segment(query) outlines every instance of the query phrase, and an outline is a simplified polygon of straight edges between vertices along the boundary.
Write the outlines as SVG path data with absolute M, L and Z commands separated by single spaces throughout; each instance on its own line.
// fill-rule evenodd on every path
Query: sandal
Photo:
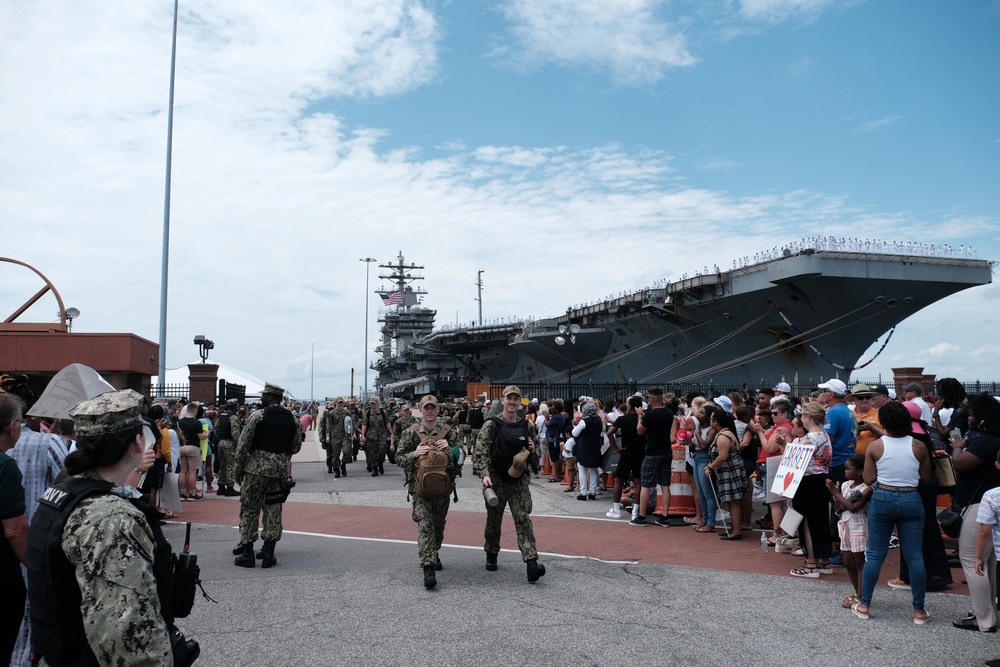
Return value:
M 869 611 L 865 612 L 860 611 L 859 607 L 862 603 L 859 601 L 851 606 L 851 609 L 855 616 L 863 620 L 868 620 L 870 617 L 870 606 Z
M 710 533 L 715 531 L 715 526 L 702 525 L 702 526 L 695 528 L 695 532 L 702 533 Z
M 914 625 L 923 625 L 929 622 L 930 618 L 930 614 L 925 610 L 915 610 L 915 614 L 918 613 L 923 612 L 924 615 L 922 617 L 914 616 L 913 621 Z
M 973 618 L 964 618 L 953 621 L 953 626 L 960 629 L 964 629 L 974 631 L 980 631 L 988 633 L 992 633 L 996 631 L 996 627 L 992 627 L 985 630 L 980 630 L 976 618 L 972 617 Z
M 697 520 L 692 517 L 685 517 L 682 519 L 685 524 L 691 525 L 696 527 L 700 525 L 704 525 L 703 523 L 699 523 Z
M 818 567 L 814 562 L 811 566 L 807 560 L 803 566 L 794 569 L 790 571 L 790 575 L 795 577 L 816 579 L 820 578 L 820 572 Z
M 830 565 L 828 561 L 826 562 L 818 562 L 818 570 L 820 574 L 831 575 L 833 574 L 833 570 Z
M 849 610 L 852 606 L 860 601 L 860 598 L 856 594 L 852 594 L 852 595 L 845 597 L 842 602 L 842 607 Z

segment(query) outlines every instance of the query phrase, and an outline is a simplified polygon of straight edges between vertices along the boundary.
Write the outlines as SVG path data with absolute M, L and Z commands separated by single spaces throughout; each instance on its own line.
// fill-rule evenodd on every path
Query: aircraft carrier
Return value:
M 734 262 L 730 270 L 713 270 L 568 310 L 552 317 L 474 326 L 433 327 L 436 312 L 417 303 L 424 292 L 413 287 L 423 267 L 405 263 L 401 252 L 396 263 L 380 265 L 403 298 L 400 304 L 387 308 L 381 318 L 383 341 L 373 368 L 378 371 L 377 386 L 381 392 L 410 397 L 428 393 L 449 396 L 464 396 L 468 382 L 521 383 L 654 383 L 666 386 L 702 383 L 728 387 L 755 386 L 780 381 L 813 384 L 837 374 L 846 379 L 859 366 L 859 357 L 882 336 L 890 337 L 895 326 L 921 309 L 962 290 L 992 282 L 994 262 L 977 259 L 970 250 L 923 244 L 836 240 L 815 237 Z

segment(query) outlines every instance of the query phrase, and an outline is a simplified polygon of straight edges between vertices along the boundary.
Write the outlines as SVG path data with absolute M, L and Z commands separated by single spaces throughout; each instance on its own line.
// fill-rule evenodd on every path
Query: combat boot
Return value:
M 498 569 L 497 560 L 497 554 L 487 553 L 486 560 L 486 571 L 495 571 Z
M 440 556 L 436 557 L 436 562 L 433 568 L 437 571 L 442 571 L 443 569 L 443 565 L 439 557 Z
M 545 569 L 544 565 L 538 563 L 537 559 L 527 560 L 527 578 L 529 582 L 534 582 L 536 581 L 545 574 Z
M 435 568 L 432 564 L 431 566 L 426 566 L 423 568 L 424 576 L 424 586 L 429 589 L 434 587 L 437 583 L 435 573 Z
M 384 469 L 383 464 L 380 463 L 378 466 L 378 472 L 380 475 L 384 475 Z
M 274 566 L 277 562 L 274 552 L 276 541 L 265 541 L 260 553 L 258 556 L 262 559 L 262 568 L 269 568 Z
M 242 549 L 242 553 L 235 559 L 234 564 L 241 567 L 252 568 L 256 566 L 254 555 L 253 546 L 252 544 L 245 544 L 241 545 Z
M 344 477 L 348 476 L 347 475 L 346 464 L 342 464 L 341 469 L 341 475 Z
M 239 555 L 243 553 L 243 543 L 239 542 L 233 549 L 232 551 L 233 555 Z
M 333 467 L 330 465 L 328 465 L 328 474 L 332 474 L 334 471 Z
M 341 476 L 341 472 L 339 468 L 331 468 L 332 471 L 335 477 L 335 479 L 339 479 Z

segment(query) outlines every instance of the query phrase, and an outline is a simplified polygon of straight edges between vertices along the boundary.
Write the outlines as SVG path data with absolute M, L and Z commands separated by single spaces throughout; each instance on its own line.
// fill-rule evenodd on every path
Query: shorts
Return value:
M 841 550 L 856 553 L 864 553 L 867 547 L 867 521 L 865 516 L 861 515 L 858 515 L 849 517 L 845 520 L 838 521 L 838 532 L 840 539 Z
M 642 458 L 635 456 L 629 456 L 625 451 L 620 458 L 614 474 L 615 479 L 625 482 L 629 482 L 633 479 L 641 476 Z
M 650 488 L 658 484 L 669 487 L 671 473 L 672 457 L 668 457 L 664 455 L 651 455 L 647 454 L 642 463 L 641 468 L 641 485 L 645 488 Z
M 181 471 L 190 470 L 199 470 L 202 462 L 202 453 L 200 447 L 192 445 L 185 445 L 180 448 L 179 461 Z

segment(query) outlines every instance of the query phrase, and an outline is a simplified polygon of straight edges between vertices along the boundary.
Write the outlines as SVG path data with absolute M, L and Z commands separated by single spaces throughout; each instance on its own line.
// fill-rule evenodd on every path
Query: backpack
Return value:
M 417 495 L 427 498 L 447 498 L 455 488 L 454 480 L 452 476 L 452 463 L 449 449 L 441 450 L 433 446 L 427 453 L 416 459 L 413 480 L 413 492 Z M 419 433 L 420 423 L 410 426 L 420 439 L 420 443 L 429 445 L 433 442 L 445 438 L 450 429 L 446 424 L 440 432 L 433 435 Z
M 488 419 L 497 425 L 497 434 L 493 444 L 492 453 L 493 468 L 496 474 L 506 479 L 517 479 L 510 476 L 508 472 L 516 455 L 528 446 L 528 422 L 522 418 L 511 424 L 500 417 L 492 416 Z

